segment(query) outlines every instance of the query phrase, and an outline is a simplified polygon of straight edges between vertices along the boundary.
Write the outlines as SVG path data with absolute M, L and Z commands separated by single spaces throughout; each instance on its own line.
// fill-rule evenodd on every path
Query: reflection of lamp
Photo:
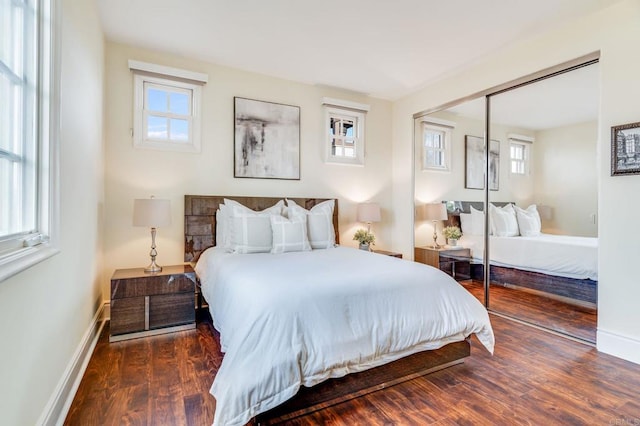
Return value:
M 140 227 L 151 227 L 151 232 L 152 242 L 150 254 L 151 262 L 149 266 L 143 271 L 153 273 L 160 272 L 163 268 L 158 266 L 155 261 L 157 254 L 155 240 L 156 232 L 156 228 L 170 225 L 171 221 L 170 200 L 156 199 L 152 197 L 149 199 L 134 199 L 133 225 Z
M 433 237 L 434 243 L 432 247 L 436 249 L 442 248 L 437 242 L 437 221 L 446 220 L 447 218 L 447 214 L 446 205 L 443 203 L 432 203 L 430 204 L 425 204 L 424 209 L 425 219 L 433 221 Z
M 358 204 L 357 209 L 357 220 L 360 222 L 364 222 L 368 225 L 367 232 L 370 232 L 370 226 L 372 222 L 379 222 L 381 219 L 381 212 L 379 204 L 374 202 L 369 203 L 364 203 Z

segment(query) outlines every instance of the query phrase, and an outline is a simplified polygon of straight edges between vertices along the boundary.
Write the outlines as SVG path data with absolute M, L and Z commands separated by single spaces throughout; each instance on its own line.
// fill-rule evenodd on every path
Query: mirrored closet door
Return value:
M 565 72 L 559 72 L 498 92 L 444 107 L 440 110 L 414 116 L 415 188 L 415 260 L 437 267 L 450 274 L 487 306 L 491 311 L 590 342 L 595 342 L 597 308 L 597 156 L 598 64 L 593 61 Z M 462 237 L 446 239 L 445 227 L 461 227 Z M 490 141 L 488 153 L 484 139 L 488 132 Z M 490 265 L 485 275 L 485 262 Z
M 537 325 L 595 343 L 597 311 L 597 218 L 598 196 L 597 190 L 598 88 L 598 67 L 596 63 L 584 66 L 489 96 L 490 120 L 490 136 L 492 143 L 501 145 L 490 156 L 490 179 L 499 178 L 499 182 L 490 185 L 489 197 L 492 234 L 489 240 L 490 265 L 489 309 Z M 499 169 L 499 174 L 491 174 L 494 169 Z

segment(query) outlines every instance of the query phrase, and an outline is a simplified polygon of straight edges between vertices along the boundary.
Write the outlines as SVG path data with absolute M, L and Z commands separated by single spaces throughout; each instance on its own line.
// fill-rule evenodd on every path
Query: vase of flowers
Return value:
M 462 235 L 462 233 L 459 227 L 455 226 L 448 226 L 443 229 L 443 234 L 447 240 L 447 244 L 451 246 L 455 246 L 457 245 L 457 241 Z
M 364 229 L 360 229 L 356 231 L 352 239 L 359 242 L 359 249 L 369 251 L 370 249 L 370 245 L 375 245 L 375 236 L 370 232 Z

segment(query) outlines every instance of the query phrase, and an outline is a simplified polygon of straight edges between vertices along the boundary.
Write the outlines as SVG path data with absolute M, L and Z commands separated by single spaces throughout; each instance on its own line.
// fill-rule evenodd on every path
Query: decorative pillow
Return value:
M 224 204 L 220 204 L 219 208 L 216 211 L 216 246 L 219 247 L 228 248 L 229 242 L 227 236 L 227 222 L 228 220 L 226 212 L 226 207 Z
M 541 233 L 541 220 L 535 204 L 533 204 L 525 209 L 515 206 L 514 207 L 516 214 L 520 235 L 528 237 L 531 236 L 539 236 Z
M 245 254 L 246 253 L 270 252 L 272 248 L 272 233 L 271 229 L 270 216 L 275 215 L 280 215 L 284 204 L 283 199 L 273 206 L 259 212 L 250 209 L 236 201 L 225 199 L 224 203 L 226 207 L 221 211 L 226 213 L 227 218 L 226 223 L 227 228 L 225 233 L 225 237 L 229 242 L 227 249 L 233 252 Z
M 294 201 L 287 199 L 288 210 L 288 214 L 290 218 L 304 214 L 307 218 L 307 231 L 310 244 L 313 249 L 325 249 L 335 247 L 335 232 L 333 224 L 333 212 L 335 204 L 335 200 L 327 200 L 316 205 L 309 210 L 297 205 Z
M 473 227 L 473 219 L 471 214 L 469 213 L 460 213 L 460 216 L 461 230 L 463 234 L 471 235 L 475 235 L 475 231 Z
M 501 237 L 510 237 L 519 235 L 518 224 L 515 211 L 512 204 L 508 204 L 501 208 L 499 208 L 490 203 L 490 212 L 491 226 L 493 231 L 493 235 Z
M 270 218 L 273 245 L 270 253 L 280 253 L 296 251 L 309 251 L 311 248 L 307 235 L 307 215 L 297 215 L 289 219 L 282 216 L 271 215 Z

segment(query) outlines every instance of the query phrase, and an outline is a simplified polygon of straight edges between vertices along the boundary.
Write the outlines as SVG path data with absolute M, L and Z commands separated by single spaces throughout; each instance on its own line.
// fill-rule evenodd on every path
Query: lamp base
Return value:
M 436 249 L 440 249 L 443 247 L 437 243 L 437 234 L 436 221 L 433 221 L 433 231 L 434 229 L 433 238 L 433 244 L 431 248 Z
M 162 267 L 156 264 L 154 259 L 149 266 L 144 269 L 144 272 L 147 273 L 157 273 L 162 271 Z

